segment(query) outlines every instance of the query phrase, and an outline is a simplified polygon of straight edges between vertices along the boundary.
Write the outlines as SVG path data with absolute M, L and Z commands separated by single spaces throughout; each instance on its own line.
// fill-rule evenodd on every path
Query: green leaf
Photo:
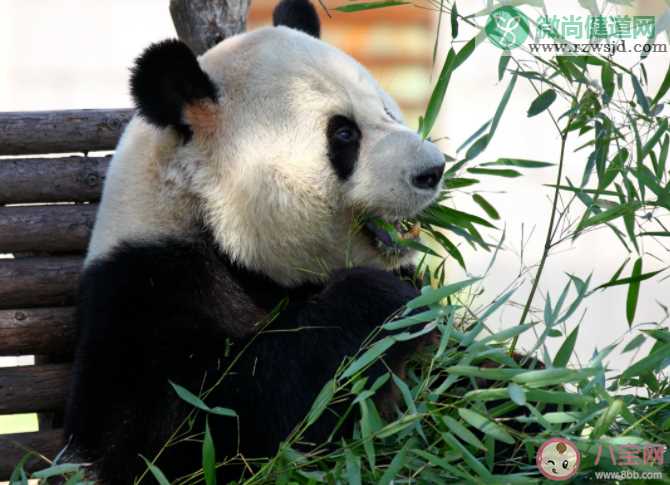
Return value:
M 333 378 L 325 384 L 312 405 L 306 419 L 306 425 L 311 426 L 321 415 L 331 402 L 335 392 L 336 387 Z
M 553 163 L 540 161 L 521 159 L 500 158 L 493 162 L 482 163 L 481 166 L 494 166 L 499 165 L 506 166 L 514 166 L 524 168 L 542 168 L 551 166 L 555 165 Z
M 476 139 L 478 139 L 488 128 L 490 126 L 491 120 L 490 120 L 485 123 L 474 133 L 459 146 L 456 151 L 458 153 Z
M 140 455 L 140 456 L 144 461 L 146 463 L 147 467 L 159 484 L 160 485 L 170 485 L 170 483 L 161 470 L 155 465 L 146 459 L 144 456 Z
M 522 387 L 517 384 L 513 383 L 509 383 L 507 389 L 510 399 L 515 403 L 520 406 L 524 406 L 526 403 L 526 392 Z
M 456 39 L 458 35 L 459 28 L 458 19 L 458 12 L 456 2 L 454 2 L 452 6 L 450 15 L 451 31 L 452 39 Z
M 662 98 L 667 92 L 670 87 L 670 66 L 669 66 L 663 81 L 656 95 L 652 101 L 652 105 L 656 105 Z
M 492 120 L 488 139 L 492 139 L 506 107 L 511 96 L 513 90 L 516 83 L 517 78 L 517 74 L 515 73 L 512 78 L 506 90 L 503 95 L 496 111 Z
M 443 185 L 447 189 L 456 189 L 465 187 L 473 185 L 479 183 L 479 180 L 470 178 L 446 178 Z
M 647 357 L 640 360 L 631 366 L 622 373 L 621 379 L 625 380 L 635 376 L 639 376 L 657 370 L 661 370 L 660 367 L 663 362 L 667 359 L 670 354 L 670 343 L 656 347 Z
M 373 9 L 397 6 L 409 4 L 410 2 L 406 1 L 396 0 L 386 0 L 382 1 L 370 2 L 353 3 L 346 5 L 340 6 L 333 9 L 340 12 L 347 13 L 356 12 Z
M 449 51 L 437 82 L 434 88 L 428 103 L 421 128 L 421 134 L 424 139 L 429 135 L 433 127 L 443 103 L 446 92 L 454 67 L 456 55 L 452 47 Z
M 511 56 L 506 52 L 504 51 L 501 55 L 498 66 L 498 80 L 501 81 L 503 77 L 508 65 L 510 60 L 511 60 Z
M 660 273 L 664 271 L 665 269 L 655 271 L 625 278 L 620 279 L 612 280 L 604 284 L 597 287 L 594 291 L 596 290 L 614 286 L 631 284 L 632 283 L 638 283 L 647 279 L 649 279 Z
M 635 214 L 633 213 L 643 205 L 639 202 L 638 201 L 621 204 L 601 212 L 587 219 L 581 221 L 577 228 L 578 232 L 588 227 L 605 223 L 627 214 Z
M 169 381 L 179 397 L 186 402 L 199 409 L 213 414 L 230 417 L 235 417 L 237 416 L 236 412 L 230 409 L 221 407 L 210 408 L 199 398 L 183 387 Z
M 614 91 L 615 86 L 614 79 L 614 72 L 612 68 L 609 63 L 605 63 L 602 67 L 601 72 L 601 80 L 603 88 L 605 95 L 606 102 L 608 102 L 612 99 Z
M 486 175 L 499 176 L 509 178 L 513 178 L 521 176 L 521 173 L 515 170 L 511 169 L 492 169 L 475 167 L 473 168 L 468 168 L 467 171 L 474 174 L 482 174 Z
M 475 50 L 477 37 L 472 37 L 474 38 L 470 39 L 456 55 L 454 61 L 453 70 L 457 69 L 461 65 L 465 62 L 474 51 Z
M 384 330 L 393 331 L 423 323 L 430 322 L 447 314 L 443 308 L 435 308 L 420 313 L 411 315 L 400 319 L 393 320 L 383 325 Z
M 458 436 L 463 441 L 486 452 L 486 448 L 482 442 L 469 430 L 460 422 L 448 415 L 444 414 L 440 416 L 447 428 Z
M 497 423 L 467 408 L 459 408 L 458 412 L 462 419 L 472 426 L 484 433 L 498 440 L 508 444 L 514 444 L 514 438 Z
M 353 453 L 349 447 L 345 447 L 344 449 L 346 464 L 346 472 L 347 480 L 349 485 L 361 485 L 361 460 L 359 456 L 353 454 Z
M 208 419 L 206 422 L 205 433 L 202 448 L 202 467 L 206 485 L 216 485 L 216 469 L 215 450 L 213 441 L 208 423 Z
M 485 150 L 488 145 L 489 139 L 489 135 L 487 134 L 481 137 L 473 144 L 469 148 L 466 153 L 465 160 L 471 160 L 475 158 Z
M 633 338 L 624 348 L 621 353 L 626 353 L 628 352 L 636 349 L 645 342 L 646 338 L 641 334 L 639 334 Z
M 616 399 L 609 405 L 605 412 L 601 414 L 594 427 L 589 438 L 592 439 L 597 439 L 607 432 L 617 416 L 621 413 L 625 403 L 622 400 Z
M 632 271 L 626 301 L 626 315 L 629 326 L 631 326 L 634 320 L 639 295 L 642 267 L 642 258 L 638 258 L 635 262 Z
M 520 384 L 524 384 L 528 386 L 535 387 L 549 386 L 571 382 L 581 381 L 595 374 L 598 370 L 594 368 L 588 368 L 577 370 L 562 368 L 534 370 L 524 372 L 513 377 L 512 381 Z
M 631 77 L 632 82 L 637 101 L 640 106 L 646 115 L 650 115 L 650 107 L 649 102 L 642 88 L 638 79 L 635 75 L 631 73 L 630 77 Z
M 481 378 L 489 380 L 502 380 L 507 381 L 512 379 L 518 375 L 527 372 L 525 369 L 497 368 L 490 368 L 470 366 L 459 365 L 457 366 L 451 366 L 446 368 L 445 371 L 447 374 L 451 374 L 470 377 Z
M 65 474 L 73 473 L 77 471 L 81 468 L 80 464 L 65 463 L 51 466 L 45 469 L 40 470 L 35 472 L 31 474 L 31 478 L 40 479 L 44 479 L 52 477 L 61 476 Z
M 531 104 L 528 110 L 527 115 L 528 117 L 532 117 L 537 115 L 549 108 L 553 104 L 557 97 L 556 91 L 552 89 L 549 89 L 538 96 Z
M 478 194 L 473 194 L 472 198 L 473 198 L 474 202 L 478 204 L 486 213 L 489 217 L 496 220 L 500 219 L 499 215 L 495 208 L 482 196 Z
M 340 377 L 341 379 L 345 379 L 353 375 L 363 369 L 376 360 L 395 343 L 394 337 L 388 336 L 376 342 L 357 359 L 344 371 Z
M 409 302 L 406 306 L 408 311 L 425 306 L 429 306 L 435 304 L 448 297 L 470 286 L 481 279 L 479 277 L 470 279 L 437 288 L 425 287 L 422 290 L 422 294 Z
M 668 118 L 663 118 L 659 124 L 658 128 L 654 134 L 644 145 L 638 153 L 638 162 L 643 161 L 646 157 L 652 151 L 655 146 L 660 140 L 663 135 L 668 131 Z
M 577 325 L 569 335 L 559 349 L 554 359 L 553 363 L 553 367 L 566 367 L 574 349 L 579 329 L 579 325 Z
M 487 483 L 492 480 L 492 475 L 480 461 L 472 455 L 473 454 L 449 432 L 445 432 L 440 434 L 444 441 L 454 450 L 461 453 L 464 460 L 476 474 Z

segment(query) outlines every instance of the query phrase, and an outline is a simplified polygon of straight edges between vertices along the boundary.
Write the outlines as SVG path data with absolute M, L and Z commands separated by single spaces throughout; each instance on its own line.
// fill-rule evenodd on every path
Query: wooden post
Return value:
M 246 29 L 246 21 L 250 0 L 170 0 L 170 12 L 179 38 L 187 44 L 196 55 L 200 55 L 226 38 L 242 32 Z

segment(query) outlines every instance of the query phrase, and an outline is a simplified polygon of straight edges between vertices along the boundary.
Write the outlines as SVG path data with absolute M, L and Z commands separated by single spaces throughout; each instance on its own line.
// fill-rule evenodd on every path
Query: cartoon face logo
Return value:
M 542 475 L 551 480 L 560 481 L 569 479 L 576 474 L 579 468 L 580 460 L 580 453 L 575 444 L 569 440 L 561 438 L 552 438 L 542 444 L 537 453 L 536 458 L 536 463 Z

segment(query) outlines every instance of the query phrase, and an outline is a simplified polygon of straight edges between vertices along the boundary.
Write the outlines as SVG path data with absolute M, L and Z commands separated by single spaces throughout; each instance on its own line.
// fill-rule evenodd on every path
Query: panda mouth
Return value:
M 366 220 L 363 225 L 363 229 L 374 247 L 382 254 L 389 257 L 402 257 L 409 253 L 413 248 L 415 242 L 419 239 L 421 227 L 419 222 L 408 220 L 389 221 L 378 217 L 371 217 Z

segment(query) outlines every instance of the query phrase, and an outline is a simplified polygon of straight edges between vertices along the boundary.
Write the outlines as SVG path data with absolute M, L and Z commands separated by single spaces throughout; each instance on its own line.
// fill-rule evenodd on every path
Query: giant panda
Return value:
M 102 484 L 127 484 L 146 467 L 141 457 L 158 458 L 156 464 L 171 480 L 201 467 L 201 440 L 186 439 L 159 452 L 194 407 L 177 396 L 171 382 L 196 394 L 217 384 L 205 399 L 207 405 L 234 409 L 238 418 L 208 414 L 218 461 L 271 456 L 308 412 L 316 396 L 346 357 L 355 355 L 373 332 L 419 293 L 403 274 L 413 255 L 371 217 L 397 227 L 437 200 L 445 159 L 437 147 L 405 126 L 397 105 L 362 66 L 346 54 L 320 40 L 318 15 L 308 0 L 283 0 L 275 9 L 273 26 L 228 38 L 197 58 L 182 41 L 168 40 L 150 46 L 135 61 L 130 84 L 137 111 L 122 136 L 109 169 L 80 284 L 78 315 L 79 334 L 64 433 L 68 456 L 91 465 L 91 474 Z M 367 374 L 372 379 L 391 369 L 398 371 L 421 344 L 413 341 L 393 346 Z M 324 443 L 339 421 L 337 406 L 323 414 L 304 434 L 306 445 Z M 240 467 L 219 467 L 220 480 L 239 479 Z M 198 413 L 193 430 L 204 430 L 204 413 Z M 400 233 L 402 238 L 415 236 L 416 228 Z M 340 427 L 341 432 L 351 431 L 351 419 Z

